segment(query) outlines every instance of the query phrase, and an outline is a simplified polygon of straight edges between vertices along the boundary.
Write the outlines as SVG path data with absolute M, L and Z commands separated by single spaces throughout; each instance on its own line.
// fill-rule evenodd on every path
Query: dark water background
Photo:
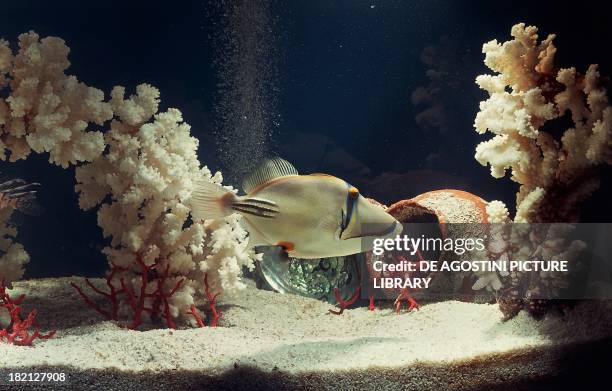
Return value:
M 69 71 L 82 81 L 109 93 L 113 85 L 125 85 L 131 92 L 138 83 L 148 82 L 160 88 L 162 95 L 161 108 L 178 107 L 200 141 L 200 160 L 214 170 L 222 169 L 231 184 L 238 185 L 241 177 L 264 156 L 277 153 L 294 163 L 300 172 L 330 172 L 360 186 L 362 193 L 389 203 L 433 189 L 456 188 L 468 190 L 487 199 L 501 199 L 511 206 L 518 186 L 507 179 L 495 180 L 473 159 L 475 145 L 486 138 L 475 133 L 472 126 L 479 102 L 487 96 L 473 83 L 476 75 L 487 72 L 481 51 L 482 44 L 492 39 L 508 40 L 511 26 L 521 21 L 538 26 L 542 35 L 556 33 L 557 63 L 584 71 L 589 63 L 599 63 L 602 75 L 612 75 L 609 46 L 612 36 L 609 19 L 600 2 L 583 1 L 568 8 L 557 2 L 427 1 L 315 1 L 215 2 L 177 1 L 21 1 L 4 1 L 0 15 L 0 37 L 15 44 L 18 34 L 32 29 L 42 36 L 61 36 L 71 49 Z M 0 171 L 44 184 L 38 199 L 47 211 L 41 216 L 23 219 L 18 238 L 32 256 L 26 278 L 77 274 L 100 275 L 107 264 L 99 249 L 105 244 L 94 213 L 78 210 L 73 169 L 66 170 L 46 164 L 47 156 L 32 155 L 27 161 L 9 165 L 1 162 Z M 427 69 L 443 71 L 442 92 L 433 99 L 440 109 L 439 123 L 419 123 L 414 118 L 429 105 L 415 107 L 410 98 L 415 88 L 428 86 Z M 612 193 L 608 169 L 602 189 L 583 206 L 583 221 L 611 221 L 608 205 Z M 432 66 L 422 62 L 423 50 L 431 45 L 437 47 Z M 388 184 L 379 179 L 385 175 L 397 178 Z

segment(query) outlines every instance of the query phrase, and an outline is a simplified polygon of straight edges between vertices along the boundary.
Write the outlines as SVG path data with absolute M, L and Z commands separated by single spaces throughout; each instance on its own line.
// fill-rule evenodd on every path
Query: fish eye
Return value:
M 359 190 L 357 188 L 353 187 L 351 187 L 348 192 L 349 192 L 349 196 L 354 199 L 358 197 L 359 195 Z

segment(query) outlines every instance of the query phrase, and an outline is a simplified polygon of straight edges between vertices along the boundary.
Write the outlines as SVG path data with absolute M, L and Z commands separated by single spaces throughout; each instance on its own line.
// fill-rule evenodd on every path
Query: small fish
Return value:
M 374 237 L 393 237 L 401 233 L 402 225 L 392 216 L 363 197 L 356 188 L 339 178 L 325 174 L 300 175 L 290 163 L 280 158 L 265 160 L 261 166 L 247 177 L 243 183 L 244 196 L 238 196 L 232 192 L 203 178 L 197 182 L 191 198 L 192 213 L 195 220 L 218 219 L 236 212 L 242 215 L 248 232 L 250 246 L 267 245 L 281 246 L 291 257 L 309 259 L 350 255 L 371 250 Z
M 36 188 L 41 185 L 38 183 L 28 183 L 21 179 L 12 179 L 0 183 L 0 210 L 6 208 L 17 209 L 26 214 L 36 214 L 35 209 L 39 207 L 35 204 Z
M 35 215 L 39 210 L 38 204 L 35 202 L 36 192 L 35 188 L 41 184 L 38 183 L 28 183 L 21 179 L 13 179 L 5 181 L 0 181 L 0 213 L 8 213 L 10 225 L 17 225 L 12 211 L 19 210 L 22 214 Z M 7 253 L 2 249 L 0 249 L 0 257 Z

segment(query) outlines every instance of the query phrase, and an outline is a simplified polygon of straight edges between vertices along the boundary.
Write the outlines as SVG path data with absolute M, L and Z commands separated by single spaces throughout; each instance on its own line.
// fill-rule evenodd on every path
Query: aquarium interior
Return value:
M 213 172 L 223 172 L 223 184 L 239 188 L 245 176 L 265 158 L 280 156 L 293 164 L 300 173 L 328 173 L 358 187 L 361 193 L 387 206 L 433 190 L 454 189 L 470 192 L 486 200 L 503 200 L 513 216 L 518 185 L 508 177 L 496 179 L 474 157 L 474 148 L 487 138 L 474 131 L 474 118 L 487 94 L 474 83 L 477 75 L 492 73 L 483 62 L 482 43 L 510 40 L 510 27 L 520 22 L 539 27 L 540 38 L 556 33 L 556 65 L 571 66 L 584 73 L 590 64 L 598 63 L 603 85 L 609 86 L 612 63 L 606 44 L 612 37 L 607 15 L 597 2 L 584 2 L 568 7 L 557 2 L 351 1 L 214 1 L 50 2 L 31 0 L 5 3 L 0 14 L 0 35 L 15 50 L 18 35 L 33 30 L 42 37 L 60 36 L 70 49 L 68 74 L 108 94 L 115 85 L 125 86 L 129 96 L 141 82 L 151 84 L 161 91 L 160 111 L 178 107 L 198 142 L 197 158 Z M 31 256 L 22 280 L 14 285 L 31 299 L 26 308 L 49 306 L 49 314 L 38 313 L 47 328 L 65 329 L 66 346 L 54 346 L 49 353 L 69 357 L 55 367 L 73 373 L 74 385 L 93 372 L 103 385 L 120 378 L 122 387 L 143 380 L 141 370 L 160 383 L 163 371 L 179 370 L 189 374 L 181 384 L 241 385 L 239 379 L 252 379 L 258 385 L 312 386 L 319 380 L 335 386 L 361 384 L 381 386 L 450 387 L 455 379 L 450 374 L 459 369 L 472 377 L 456 383 L 467 390 L 470 384 L 485 389 L 495 376 L 482 375 L 490 369 L 515 387 L 577 383 L 572 372 L 581 365 L 571 357 L 609 357 L 608 311 L 589 304 L 567 318 L 577 331 L 572 337 L 569 325 L 559 318 L 538 321 L 521 312 L 515 320 L 502 324 L 497 309 L 447 308 L 445 302 L 428 304 L 413 313 L 396 316 L 391 305 L 373 314 L 364 299 L 340 317 L 329 316 L 330 303 L 258 290 L 257 272 L 245 271 L 247 288 L 235 298 L 219 297 L 220 328 L 234 329 L 238 334 L 180 326 L 178 331 L 146 326 L 142 332 L 125 334 L 86 305 L 68 283 L 91 277 L 102 290 L 108 259 L 101 250 L 110 243 L 98 225 L 97 209 L 81 211 L 75 187 L 75 166 L 64 169 L 49 163 L 48 153 L 32 153 L 26 160 L 0 163 L 0 171 L 5 177 L 40 183 L 35 200 L 41 209 L 35 214 L 16 213 L 12 221 L 20 227 L 17 239 Z M 87 368 L 61 367 L 85 352 L 88 332 L 111 339 L 120 352 L 155 341 L 164 347 L 142 352 L 150 355 L 116 363 L 107 357 L 90 357 Z M 580 205 L 580 223 L 609 223 L 612 190 L 609 165 L 599 168 L 600 188 Z M 428 311 L 437 323 L 452 322 L 454 316 L 464 328 L 477 327 L 476 317 L 492 329 L 475 329 L 473 338 L 494 341 L 481 351 L 442 326 L 411 319 Z M 10 347 L 0 359 L 2 368 L 45 368 L 44 360 L 32 359 L 26 351 Z M 447 341 L 468 354 L 428 355 L 424 337 L 434 344 Z M 393 351 L 394 336 L 415 345 L 414 358 L 403 360 L 401 351 Z M 256 345 L 274 344 L 274 348 L 256 357 L 240 344 L 251 338 Z M 499 364 L 474 363 L 465 359 L 499 352 Z M 293 352 L 288 346 L 313 333 L 318 337 Z M 59 298 L 70 308 L 74 318 L 62 317 Z M 354 365 L 342 366 L 351 353 L 359 357 Z M 397 374 L 410 377 L 404 384 L 391 379 Z M 33 344 L 41 346 L 53 345 L 56 337 Z M 494 386 L 503 389 L 506 383 L 498 377 Z M 108 126 L 93 125 L 92 130 L 106 130 Z M 598 365 L 582 369 L 594 374 Z M 203 349 L 202 357 L 189 344 Z M 418 99 L 423 90 L 432 95 Z M 546 346 L 544 339 L 560 343 Z M 307 374 L 295 381 L 294 373 Z M 434 380 L 420 383 L 420 377 Z

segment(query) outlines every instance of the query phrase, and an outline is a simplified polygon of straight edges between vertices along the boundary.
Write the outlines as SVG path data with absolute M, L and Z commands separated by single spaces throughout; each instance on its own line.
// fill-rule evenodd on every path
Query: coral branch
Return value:
M 196 305 L 191 305 L 190 310 L 186 313 L 192 315 L 195 319 L 198 326 L 199 327 L 205 327 L 205 324 L 199 312 L 195 306 Z
M 115 275 L 119 271 L 125 271 L 125 269 L 117 266 L 111 263 L 112 268 L 106 279 L 106 283 L 110 290 L 110 293 L 106 296 L 109 300 L 111 304 L 111 319 L 116 320 L 118 319 L 118 311 L 119 305 L 118 294 L 125 292 L 124 289 L 117 290 L 115 286 L 113 285 L 112 281 Z
M 341 315 L 347 307 L 355 303 L 359 296 L 360 292 L 360 287 L 357 287 L 354 293 L 348 300 L 344 300 L 341 296 L 339 288 L 334 288 L 334 295 L 340 307 L 340 311 L 329 309 L 329 313 L 336 315 Z
M 210 287 L 208 281 L 208 274 L 204 274 L 204 278 L 205 294 L 209 307 L 211 314 L 210 327 L 216 327 L 221 316 L 221 312 L 217 310 L 215 304 L 216 300 L 220 293 L 217 293 L 213 295 L 210 291 Z M 200 314 L 195 305 L 191 305 L 190 310 L 186 313 L 193 316 L 199 328 L 200 327 L 205 327 L 205 324 Z
M 89 279 L 85 278 L 85 283 L 96 293 L 108 299 L 111 305 L 111 311 L 109 312 L 104 310 L 86 295 L 79 286 L 71 282 L 71 285 L 83 299 L 86 303 L 86 304 L 106 318 L 110 320 L 118 320 L 118 311 L 119 305 L 118 294 L 126 291 L 124 288 L 118 290 L 113 284 L 112 281 L 115 275 L 119 271 L 125 271 L 125 268 L 118 267 L 112 264 L 112 269 L 106 278 L 106 283 L 109 288 L 109 293 L 104 292 L 96 287 Z
M 157 296 L 157 300 L 162 301 L 164 308 L 164 317 L 168 326 L 169 327 L 175 329 L 176 325 L 172 318 L 169 305 L 168 300 L 171 297 L 180 289 L 182 285 L 185 280 L 183 279 L 178 280 L 176 284 L 169 294 L 164 294 L 163 289 L 164 284 L 167 279 L 169 275 L 169 264 L 168 264 L 162 277 L 157 280 L 157 289 L 153 296 Z
M 148 276 L 150 269 L 144 262 L 140 254 L 136 254 L 136 261 L 137 265 L 141 268 L 141 275 L 140 294 L 139 299 L 137 305 L 135 299 L 134 292 L 126 287 L 123 279 L 120 280 L 123 289 L 127 292 L 129 296 L 130 304 L 134 313 L 134 318 L 132 324 L 128 327 L 131 329 L 137 329 L 142 321 L 142 313 L 145 308 L 146 290 L 148 283 Z
M 596 64 L 592 64 L 582 73 L 573 67 L 561 68 L 555 63 L 554 33 L 540 40 L 537 27 L 521 23 L 513 26 L 511 32 L 512 40 L 500 43 L 494 40 L 484 44 L 485 64 L 494 73 L 477 76 L 476 83 L 489 94 L 481 104 L 473 125 L 479 134 L 490 132 L 494 137 L 477 145 L 475 157 L 480 164 L 490 166 L 492 177 L 501 178 L 510 170 L 510 179 L 520 185 L 516 197 L 516 212 L 513 219 L 509 218 L 508 209 L 501 201 L 493 201 L 486 207 L 490 223 L 571 223 L 580 221 L 580 204 L 600 186 L 600 168 L 612 164 L 612 106 L 608 98 L 609 92 Z M 499 292 L 498 303 L 506 318 L 514 317 L 523 307 L 532 315 L 541 316 L 551 306 L 546 301 L 538 300 L 532 296 L 560 297 L 571 282 L 568 273 L 526 273 L 518 271 L 499 277 L 494 273 L 481 274 L 473 287 L 490 289 Z M 557 224 L 539 240 L 536 226 L 510 228 L 508 233 L 513 244 L 497 254 L 495 258 L 519 261 L 533 257 L 540 259 L 566 259 L 575 268 L 583 243 L 565 238 L 572 227 Z M 500 231 L 499 239 L 508 241 Z M 545 253 L 537 249 L 545 247 Z
M 414 308 L 415 309 L 419 310 L 419 304 L 412 297 L 409 292 L 407 288 L 405 288 L 397 298 L 394 303 L 396 309 L 396 313 L 399 315 L 400 314 L 402 301 L 406 300 L 407 306 L 407 312 L 411 312 Z
M 369 309 L 370 311 L 374 311 L 375 309 L 375 302 L 373 294 L 369 299 Z
M 143 322 L 143 313 L 149 313 L 151 317 L 158 316 L 163 318 L 169 328 L 177 328 L 176 323 L 173 318 L 169 299 L 182 289 L 186 280 L 182 278 L 177 281 L 169 292 L 165 291 L 166 283 L 170 276 L 170 264 L 166 264 L 163 274 L 159 275 L 157 271 L 160 265 L 159 261 L 147 266 L 141 253 L 134 253 L 133 267 L 138 271 L 133 271 L 129 268 L 116 266 L 113 262 L 111 272 L 107 275 L 106 282 L 110 292 L 103 292 L 87 279 L 84 280 L 91 290 L 107 299 L 110 303 L 111 308 L 110 312 L 103 309 L 86 295 L 78 285 L 71 283 L 71 284 L 88 305 L 109 320 L 119 320 L 118 314 L 120 294 L 124 295 L 128 306 L 132 313 L 132 320 L 126 327 L 130 329 L 137 329 Z M 121 288 L 117 289 L 113 283 L 118 272 L 130 272 L 140 279 L 138 294 L 133 289 L 134 284 L 126 282 L 125 276 L 118 278 Z M 146 292 L 153 281 L 156 285 L 156 289 L 151 293 Z M 150 305 L 148 299 L 154 300 Z M 215 295 L 212 299 L 214 304 Z
M 554 34 L 540 41 L 537 28 L 520 23 L 512 27 L 511 34 L 514 39 L 503 43 L 493 40 L 483 45 L 485 64 L 495 73 L 477 76 L 476 83 L 490 95 L 480 106 L 474 125 L 478 133 L 491 132 L 494 137 L 477 145 L 475 157 L 482 165 L 490 165 L 492 177 L 500 178 L 511 170 L 511 179 L 520 185 L 516 199 L 517 209 L 513 222 L 573 222 L 579 219 L 578 204 L 599 187 L 598 167 L 612 163 L 612 110 L 597 65 L 590 65 L 583 75 L 574 68 L 557 68 L 554 57 L 557 50 L 553 43 Z M 565 117 L 572 122 L 567 128 L 558 120 Z
M 204 271 L 208 271 L 212 284 L 232 293 L 247 287 L 241 280 L 243 266 L 254 268 L 255 252 L 245 244 L 248 235 L 240 223 L 238 213 L 216 222 L 194 219 L 191 213 L 191 197 L 196 181 L 204 180 L 221 185 L 221 173 L 212 174 L 198 159 L 198 140 L 193 136 L 180 111 L 174 108 L 159 113 L 160 91 L 149 84 L 138 84 L 135 94 L 127 96 L 125 87 L 114 86 L 107 101 L 103 92 L 79 82 L 75 76 L 67 75 L 69 49 L 61 38 L 53 37 L 40 38 L 35 32 L 19 35 L 18 46 L 0 39 L 0 159 L 14 161 L 25 158 L 33 152 L 49 154 L 49 161 L 64 168 L 84 162 L 75 169 L 76 185 L 81 210 L 97 208 L 97 222 L 111 242 L 103 250 L 111 267 L 107 277 L 108 291 L 85 281 L 90 290 L 110 301 L 110 309 L 100 306 L 74 283 L 74 288 L 88 305 L 107 318 L 117 320 L 125 309 L 134 315 L 129 327 L 136 328 L 142 323 L 163 318 L 170 327 L 175 327 L 176 317 L 184 314 L 202 291 L 195 288 Z M 0 271 L 7 282 L 15 281 L 23 276 L 23 265 L 30 259 L 22 246 L 11 241 L 17 231 L 3 221 L 8 221 L 8 212 L 0 208 L 0 240 Z M 15 206 L 13 202 L 0 198 L 0 204 Z M 134 263 L 130 260 L 135 252 L 140 258 Z M 168 266 L 171 273 L 162 273 Z
M 77 292 L 83 299 L 89 307 L 90 307 L 103 316 L 108 319 L 112 319 L 111 314 L 108 312 L 103 310 L 86 295 L 79 286 L 72 282 L 70 284 Z M 85 279 L 86 283 L 91 286 L 89 283 L 88 279 Z
M 130 328 L 138 327 L 141 323 L 160 319 L 170 327 L 176 327 L 177 318 L 186 314 L 190 307 L 204 292 L 196 288 L 203 271 L 207 271 L 212 284 L 230 292 L 244 288 L 245 284 L 241 282 L 242 266 L 252 266 L 254 252 L 243 243 L 247 240 L 247 233 L 240 225 L 238 214 L 222 220 L 206 222 L 192 217 L 190 198 L 196 182 L 203 179 L 219 184 L 223 181 L 220 174 L 212 175 L 206 167 L 202 167 L 197 157 L 198 140 L 190 135 L 190 126 L 184 122 L 180 110 L 172 109 L 158 113 L 160 91 L 149 85 L 144 84 L 137 86 L 135 95 L 126 96 L 124 87 L 115 87 L 111 93 L 111 104 L 114 117 L 105 133 L 106 149 L 97 159 L 76 169 L 76 191 L 80 193 L 79 202 L 81 209 L 98 208 L 98 222 L 106 236 L 112 239 L 109 245 L 103 249 L 110 263 L 124 266 L 122 294 L 118 295 L 119 307 L 135 315 Z M 136 252 L 139 258 L 133 263 L 131 259 Z M 121 278 L 114 277 L 117 285 Z
M 205 294 L 208 302 L 212 317 L 210 324 L 211 327 L 217 327 L 221 312 L 216 309 L 215 303 L 216 299 L 221 293 L 211 294 L 209 285 L 208 280 L 208 274 L 205 274 L 204 280 L 205 286 Z
M 20 306 L 26 295 L 21 295 L 16 299 L 12 299 L 6 291 L 6 286 L 3 278 L 0 282 L 0 309 L 5 309 L 8 313 L 10 317 L 10 322 L 5 329 L 0 329 L 0 341 L 22 346 L 31 346 L 33 342 L 36 338 L 41 339 L 49 339 L 55 334 L 55 330 L 42 335 L 37 327 L 32 331 L 29 330 L 35 326 L 37 312 L 34 308 L 23 321 L 20 316 L 21 310 Z

